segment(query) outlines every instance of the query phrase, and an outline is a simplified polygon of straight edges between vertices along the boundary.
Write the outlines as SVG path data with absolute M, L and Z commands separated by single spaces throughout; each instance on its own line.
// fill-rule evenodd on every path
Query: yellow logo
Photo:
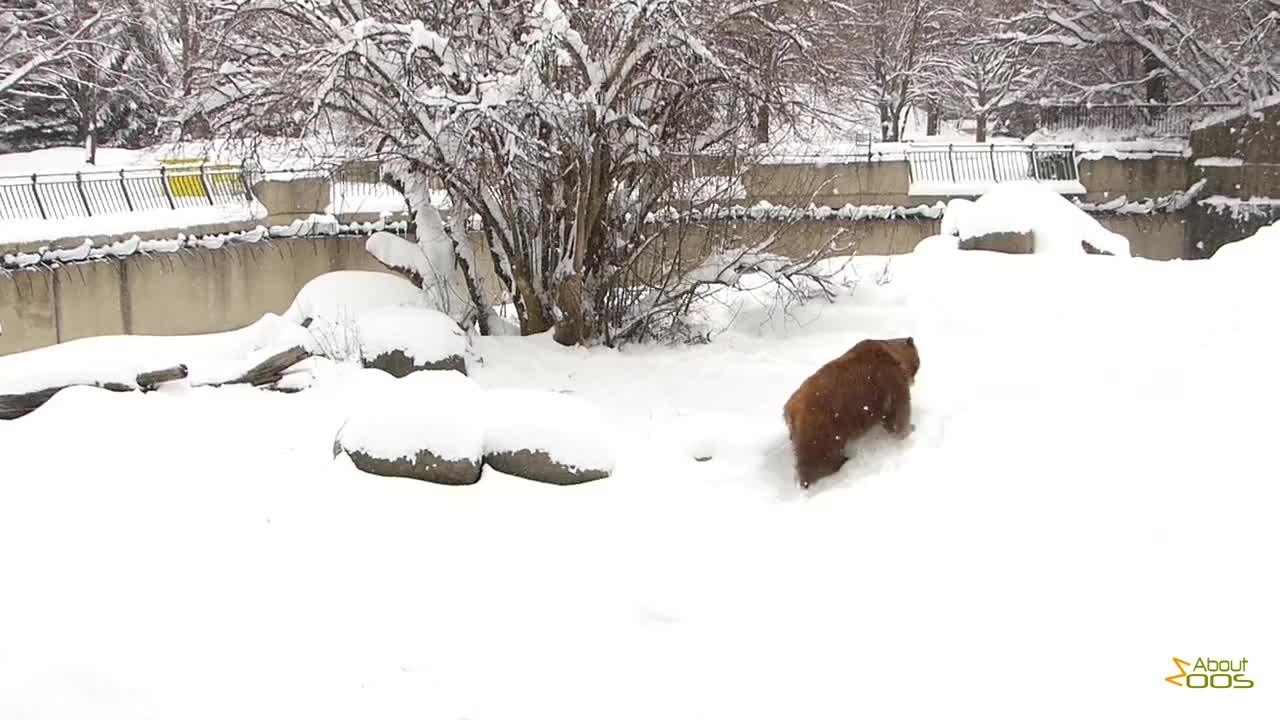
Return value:
M 1182 687 L 1194 689 L 1212 688 L 1217 689 L 1225 689 L 1229 688 L 1248 689 L 1254 686 L 1253 681 L 1245 676 L 1248 659 L 1243 657 L 1238 661 L 1207 659 L 1199 656 L 1194 664 L 1173 656 L 1172 660 L 1178 668 L 1179 673 L 1165 678 L 1166 682 Z M 1191 666 L 1192 672 L 1187 672 L 1187 666 Z

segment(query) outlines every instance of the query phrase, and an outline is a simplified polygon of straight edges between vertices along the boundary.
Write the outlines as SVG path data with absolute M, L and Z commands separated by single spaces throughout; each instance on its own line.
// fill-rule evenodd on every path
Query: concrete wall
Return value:
M 1189 189 L 1190 160 L 1178 157 L 1158 157 L 1141 160 L 1123 160 L 1109 157 L 1092 160 L 1081 160 L 1079 165 L 1080 179 L 1087 192 L 1081 201 L 1101 203 L 1122 195 L 1134 200 L 1160 197 Z
M 1189 245 L 1187 257 L 1196 258 L 1210 257 L 1221 246 L 1250 236 L 1262 227 L 1280 221 L 1280 207 L 1268 202 L 1249 203 L 1252 198 L 1280 198 L 1280 102 L 1192 132 L 1192 154 L 1198 158 L 1226 158 L 1238 164 L 1228 165 L 1216 160 L 1207 164 L 1193 164 L 1192 181 L 1204 180 L 1206 185 L 1202 196 L 1220 196 L 1243 201 L 1235 206 L 1196 202 L 1187 211 Z
M 922 198 L 908 196 L 909 170 L 907 161 L 875 161 L 871 162 L 835 163 L 827 165 L 801 164 L 769 164 L 755 166 L 746 173 L 743 179 L 748 205 L 763 200 L 776 205 L 796 205 L 804 207 L 812 203 L 837 208 L 848 204 L 910 206 L 921 204 Z
M 268 312 L 279 313 L 287 309 L 300 287 L 317 275 L 334 270 L 385 270 L 363 249 L 363 237 L 327 237 L 229 245 L 217 250 L 204 249 L 71 264 L 53 268 L 32 268 L 0 274 L 0 355 L 32 349 L 83 337 L 113 334 L 175 335 L 225 331 L 250 324 Z

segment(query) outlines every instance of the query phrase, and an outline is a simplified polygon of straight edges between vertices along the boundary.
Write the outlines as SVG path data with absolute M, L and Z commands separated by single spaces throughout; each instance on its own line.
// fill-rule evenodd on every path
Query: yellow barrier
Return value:
M 184 197 L 206 198 L 207 194 L 201 180 L 201 167 L 203 166 L 205 178 L 210 183 L 210 192 L 216 188 L 234 191 L 239 191 L 241 184 L 237 166 L 233 165 L 204 165 L 208 158 L 191 158 L 189 159 L 163 159 L 159 162 L 167 169 L 174 169 L 176 173 L 166 172 L 166 179 L 171 193 L 175 198 Z

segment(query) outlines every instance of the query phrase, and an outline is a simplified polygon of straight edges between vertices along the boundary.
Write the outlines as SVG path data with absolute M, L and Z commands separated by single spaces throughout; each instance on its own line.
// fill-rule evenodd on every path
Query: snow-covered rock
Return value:
M 308 348 L 313 352 L 339 361 L 359 356 L 360 348 L 356 328 L 357 320 L 365 314 L 382 307 L 402 305 L 424 307 L 429 303 L 421 291 L 406 279 L 395 274 L 375 271 L 334 271 L 317 276 L 302 287 L 291 305 L 281 317 L 295 324 L 307 324 L 312 340 Z
M 609 427 L 601 413 L 590 404 L 575 396 L 556 392 L 515 389 L 488 390 L 486 401 L 487 415 L 484 445 L 484 462 L 496 470 L 528 479 L 560 485 L 570 485 L 604 478 L 610 475 L 615 464 Z
M 477 483 L 481 473 L 485 431 L 482 421 L 483 395 L 473 381 L 454 371 L 429 371 L 411 374 L 407 378 L 368 383 L 360 401 L 338 433 L 334 446 L 335 456 L 345 453 L 359 470 L 375 475 L 412 478 L 440 484 L 463 485 Z
M 390 273 L 374 271 L 346 270 L 325 273 L 314 278 L 302 287 L 283 317 L 298 324 L 308 319 L 334 322 L 353 322 L 364 313 L 382 307 L 396 305 L 425 306 L 427 302 L 422 293 L 410 282 L 402 277 Z
M 958 238 L 954 235 L 943 233 L 945 234 L 935 235 L 925 238 L 918 243 L 913 250 L 913 254 L 926 254 L 945 253 L 959 250 L 959 243 Z
M 468 343 L 466 334 L 448 315 L 429 308 L 402 305 L 382 307 L 366 313 L 357 320 L 357 334 L 360 344 L 362 363 L 366 368 L 378 368 L 398 378 L 420 370 L 455 370 L 465 375 L 467 371 L 465 359 Z
M 1107 254 L 1123 257 L 1131 257 L 1128 239 L 1107 229 L 1074 204 L 1053 190 L 1035 182 L 1016 181 L 998 184 L 970 205 L 952 202 L 942 220 L 942 228 L 960 237 L 962 247 L 985 249 L 995 242 L 994 237 L 1004 235 L 1006 240 L 998 244 L 1009 245 L 1010 234 L 1030 234 L 1033 241 L 1031 251 L 1037 254 L 1083 254 L 1086 245 Z

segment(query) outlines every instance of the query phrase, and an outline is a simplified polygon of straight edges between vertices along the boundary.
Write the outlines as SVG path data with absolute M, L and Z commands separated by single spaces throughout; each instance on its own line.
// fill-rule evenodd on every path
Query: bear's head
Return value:
M 896 359 L 901 366 L 907 370 L 913 382 L 920 366 L 920 356 L 913 337 L 887 339 L 882 341 L 886 350 Z

